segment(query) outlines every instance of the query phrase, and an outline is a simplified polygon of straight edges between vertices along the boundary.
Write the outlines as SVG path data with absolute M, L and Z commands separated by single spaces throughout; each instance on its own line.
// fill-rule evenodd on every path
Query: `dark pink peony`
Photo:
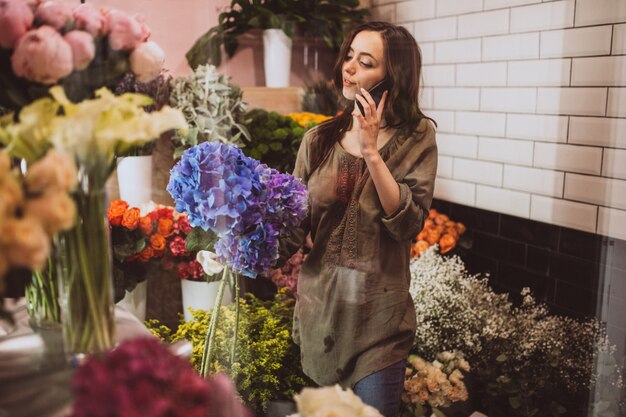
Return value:
M 37 29 L 27 32 L 18 42 L 11 58 L 13 71 L 18 76 L 40 83 L 50 85 L 67 76 L 73 71 L 73 65 L 72 50 L 70 46 L 59 33 L 52 27 L 45 25 Z
M 0 47 L 10 49 L 14 47 L 20 37 L 22 37 L 32 26 L 34 18 L 33 12 L 26 2 L 22 0 L 0 0 Z
M 74 69 L 81 70 L 86 69 L 95 57 L 95 47 L 94 40 L 91 34 L 87 32 L 78 30 L 74 30 L 67 33 L 64 37 L 65 41 L 69 44 L 72 50 L 73 64 Z
M 94 37 L 107 35 L 108 31 L 108 19 L 102 12 L 90 4 L 84 3 L 74 9 L 73 14 L 75 21 L 75 29 L 82 30 L 88 32 Z
M 72 5 L 62 0 L 47 0 L 38 6 L 35 13 L 35 19 L 37 23 L 50 26 L 60 31 L 66 26 L 66 24 L 72 20 Z

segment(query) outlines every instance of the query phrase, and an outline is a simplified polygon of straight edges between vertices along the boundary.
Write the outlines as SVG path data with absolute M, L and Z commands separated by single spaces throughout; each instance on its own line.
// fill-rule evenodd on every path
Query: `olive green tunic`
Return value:
M 314 245 L 300 272 L 294 319 L 293 339 L 301 348 L 301 358 L 304 372 L 320 385 L 340 384 L 345 387 L 353 387 L 360 379 L 406 358 L 413 342 L 416 323 L 414 306 L 408 289 L 410 280 L 409 266 L 411 241 L 421 230 L 431 204 L 437 165 L 437 152 L 434 129 L 429 120 L 423 119 L 412 136 L 397 132 L 379 152 L 399 185 L 401 205 L 391 217 L 385 215 L 364 160 L 348 153 L 337 142 L 328 157 L 314 173 L 310 172 L 310 145 L 316 130 L 309 131 L 303 140 L 297 158 L 294 174 L 308 185 L 310 203 L 309 215 L 301 227 L 288 239 L 281 240 L 281 258 L 286 258 L 299 247 L 307 233 L 311 232 Z

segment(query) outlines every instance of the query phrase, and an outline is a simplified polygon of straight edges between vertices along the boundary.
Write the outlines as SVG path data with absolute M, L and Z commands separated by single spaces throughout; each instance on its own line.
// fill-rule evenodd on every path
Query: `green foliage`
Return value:
M 170 99 L 171 105 L 182 111 L 189 126 L 189 133 L 183 137 L 178 133 L 172 138 L 176 147 L 173 158 L 178 158 L 186 149 L 206 141 L 216 141 L 242 146 L 241 138 L 248 138 L 248 131 L 241 122 L 245 113 L 247 105 L 242 101 L 242 91 L 237 85 L 231 84 L 228 76 L 217 73 L 215 66 L 202 66 L 196 68 L 193 74 L 188 77 L 181 77 L 174 80 L 172 93 Z
M 328 46 L 338 49 L 343 40 L 343 35 L 348 26 L 361 23 L 370 12 L 366 9 L 358 9 L 359 0 L 232 0 L 229 10 L 220 14 L 218 18 L 218 25 L 212 28 L 198 39 L 186 55 L 189 65 L 193 68 L 203 64 L 210 63 L 219 66 L 221 62 L 221 46 L 230 58 L 234 55 L 238 47 L 237 37 L 253 29 L 269 29 L 276 28 L 281 29 L 291 38 L 296 28 L 306 35 L 322 38 Z
M 326 115 L 329 116 L 335 116 L 339 110 L 338 104 L 340 98 L 332 82 L 320 81 L 321 82 L 306 86 L 302 103 L 302 111 Z
M 197 252 L 203 250 L 213 250 L 214 246 L 218 239 L 217 235 L 213 232 L 209 230 L 207 232 L 200 227 L 195 227 L 190 230 L 192 231 L 187 235 L 185 242 L 186 244 L 186 250 L 190 252 Z
M 262 109 L 254 109 L 246 114 L 245 123 L 250 134 L 250 140 L 246 140 L 243 150 L 246 155 L 256 159 L 282 172 L 292 172 L 300 143 L 306 130 L 291 118 L 274 112 L 269 112 Z
M 268 400 L 281 400 L 290 399 L 304 387 L 315 385 L 303 373 L 300 366 L 300 350 L 291 340 L 292 318 L 295 300 L 281 289 L 273 301 L 261 301 L 249 293 L 240 303 L 240 316 L 235 363 L 231 364 L 230 357 L 235 321 L 235 306 L 221 307 L 220 318 L 215 338 L 216 353 L 209 367 L 212 373 L 222 371 L 229 374 L 235 382 L 238 390 L 245 402 L 260 415 L 265 408 Z M 163 340 L 174 342 L 185 339 L 193 343 L 192 365 L 199 371 L 208 324 L 211 316 L 211 311 L 196 310 L 192 312 L 193 317 L 192 321 L 182 322 L 175 333 L 171 334 L 171 330 L 155 321 L 149 322 L 151 331 Z

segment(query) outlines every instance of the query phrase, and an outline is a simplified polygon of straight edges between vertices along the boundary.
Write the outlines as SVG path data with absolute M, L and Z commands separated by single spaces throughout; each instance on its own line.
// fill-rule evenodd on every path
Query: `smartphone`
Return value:
M 377 108 L 382 98 L 384 91 L 390 89 L 390 84 L 389 79 L 385 78 L 379 82 L 369 89 L 368 91 L 372 97 L 375 103 Z M 362 115 L 365 116 L 363 106 L 358 99 L 355 99 L 356 104 L 358 107 Z

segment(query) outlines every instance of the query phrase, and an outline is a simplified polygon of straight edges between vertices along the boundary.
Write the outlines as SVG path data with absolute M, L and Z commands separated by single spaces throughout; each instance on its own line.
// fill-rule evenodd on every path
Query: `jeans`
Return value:
M 368 376 L 362 379 L 356 383 L 353 390 L 358 397 L 365 403 L 377 409 L 385 417 L 398 417 L 402 391 L 404 387 L 406 361 L 403 360 Z

